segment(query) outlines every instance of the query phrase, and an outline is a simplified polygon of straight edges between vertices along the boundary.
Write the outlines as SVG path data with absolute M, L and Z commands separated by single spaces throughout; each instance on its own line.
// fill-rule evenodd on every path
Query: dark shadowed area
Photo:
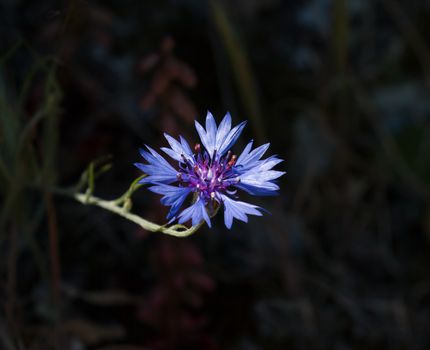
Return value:
M 0 349 L 9 350 L 244 350 L 325 349 L 329 350 L 430 349 L 430 0 L 148 0 L 100 1 L 0 0 Z M 146 144 L 156 149 L 167 145 L 162 132 L 185 137 L 192 145 L 199 142 L 193 120 L 203 121 L 209 109 L 219 122 L 228 110 L 235 124 L 247 119 L 249 124 L 233 149 L 238 155 L 252 138 L 256 147 L 270 141 L 269 153 L 286 160 L 275 169 L 288 172 L 279 179 L 279 197 L 240 197 L 267 210 L 262 217 L 250 216 L 248 223 L 235 221 L 231 230 L 226 229 L 221 213 L 191 236 L 179 239 L 160 232 L 149 232 L 119 215 L 64 195 L 65 188 L 110 200 L 120 197 L 141 173 L 132 164 L 142 161 L 138 149 Z M 141 186 L 124 205 L 134 213 L 163 226 L 168 209 L 160 203 L 160 197 Z

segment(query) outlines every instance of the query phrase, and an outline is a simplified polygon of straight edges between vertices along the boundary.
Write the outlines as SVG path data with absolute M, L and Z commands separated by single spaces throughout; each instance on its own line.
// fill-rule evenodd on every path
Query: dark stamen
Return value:
M 225 156 L 223 164 L 225 165 L 229 160 L 231 156 L 232 152 L 229 150 L 227 153 L 226 158 Z
M 227 167 L 228 165 L 228 168 L 231 168 L 236 162 L 236 160 L 237 156 L 235 155 L 234 154 L 231 158 L 230 162 L 229 160 Z
M 181 154 L 181 158 L 182 156 L 183 161 L 190 170 L 192 168 L 192 164 L 191 163 L 184 155 L 185 154 Z
M 214 150 L 213 157 L 212 157 L 210 165 L 211 164 L 212 165 L 215 160 L 217 154 L 217 150 L 215 148 Z

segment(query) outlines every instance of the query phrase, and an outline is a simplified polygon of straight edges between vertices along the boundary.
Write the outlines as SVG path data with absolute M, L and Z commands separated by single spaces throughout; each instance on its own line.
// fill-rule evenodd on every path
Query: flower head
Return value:
M 247 215 L 254 215 L 261 216 L 261 208 L 251 204 L 236 200 L 238 189 L 245 191 L 252 195 L 260 196 L 277 194 L 279 187 L 274 181 L 286 172 L 272 170 L 272 167 L 283 161 L 275 156 L 264 159 L 260 159 L 268 149 L 269 142 L 252 150 L 253 141 L 250 141 L 238 157 L 231 152 L 231 148 L 237 140 L 246 124 L 243 122 L 232 128 L 230 113 L 226 114 L 218 127 L 212 115 L 208 111 L 205 128 L 196 121 L 195 125 L 203 147 L 199 143 L 192 148 L 182 136 L 177 140 L 167 134 L 163 134 L 171 147 L 160 149 L 178 163 L 176 169 L 158 153 L 147 145 L 147 150 L 141 149 L 140 153 L 147 163 L 135 163 L 135 166 L 148 175 L 139 182 L 151 185 L 150 190 L 163 196 L 161 200 L 162 204 L 171 207 L 167 218 L 172 221 L 177 219 L 180 224 L 191 220 L 193 226 L 198 224 L 204 220 L 211 227 L 210 217 L 222 206 L 224 207 L 224 217 L 225 225 L 230 229 L 234 218 L 247 222 Z M 192 205 L 180 211 L 186 199 L 192 196 L 193 200 Z

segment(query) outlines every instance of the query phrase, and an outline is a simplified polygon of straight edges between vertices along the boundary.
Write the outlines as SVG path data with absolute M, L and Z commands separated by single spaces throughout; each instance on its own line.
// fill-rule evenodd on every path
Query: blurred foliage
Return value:
M 36 53 L 24 42 L 17 42 L 2 58 L 0 65 L 0 83 L 1 87 L 0 98 L 0 128 L 1 132 L 0 145 L 1 182 L 0 251 L 4 259 L 1 266 L 2 296 L 6 301 L 4 305 L 5 320 L 10 333 L 5 335 L 4 346 L 16 340 L 18 321 L 16 317 L 20 302 L 17 297 L 19 285 L 18 263 L 24 253 L 31 251 L 31 264 L 35 266 L 41 282 L 48 283 L 50 279 L 48 275 L 47 260 L 50 259 L 54 272 L 58 267 L 58 255 L 55 248 L 45 255 L 34 235 L 40 227 L 45 211 L 51 223 L 50 231 L 51 243 L 56 237 L 55 218 L 47 191 L 56 181 L 56 159 L 58 127 L 57 120 L 60 112 L 61 92 L 56 76 L 56 64 L 53 58 L 42 57 Z M 29 58 L 27 67 L 18 71 L 14 69 L 21 54 Z M 37 185 L 43 189 L 46 195 L 40 194 L 35 196 L 27 190 Z M 57 295 L 58 274 L 52 273 L 52 292 Z M 55 311 L 51 308 L 49 317 L 53 319 Z M 9 341 L 7 336 L 13 337 Z

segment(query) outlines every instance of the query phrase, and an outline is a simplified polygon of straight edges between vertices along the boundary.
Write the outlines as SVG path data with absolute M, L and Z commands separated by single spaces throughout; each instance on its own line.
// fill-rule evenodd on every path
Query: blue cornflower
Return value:
M 224 207 L 224 219 L 226 227 L 231 229 L 233 218 L 247 222 L 247 215 L 254 215 L 261 216 L 261 208 L 252 204 L 236 200 L 237 189 L 243 190 L 252 195 L 263 196 L 277 194 L 279 187 L 274 181 L 286 172 L 272 170 L 272 167 L 283 161 L 275 156 L 264 159 L 260 159 L 269 147 L 269 142 L 252 150 L 253 141 L 249 142 L 238 158 L 229 150 L 236 142 L 246 124 L 245 121 L 231 129 L 231 117 L 228 112 L 218 127 L 211 113 L 208 111 L 206 119 L 206 130 L 196 120 L 195 125 L 204 149 L 197 143 L 193 150 L 181 135 L 179 141 L 168 135 L 164 134 L 171 148 L 160 148 L 177 163 L 179 168 L 175 168 L 158 153 L 147 145 L 147 150 L 140 149 L 140 153 L 148 164 L 136 163 L 134 165 L 149 176 L 142 179 L 139 183 L 151 185 L 150 190 L 163 196 L 161 200 L 162 204 L 171 207 L 167 217 L 171 222 L 177 219 L 180 224 L 191 220 L 193 226 L 198 224 L 204 220 L 211 227 L 210 217 L 222 204 Z M 192 205 L 180 211 L 186 199 L 192 195 L 193 201 Z

